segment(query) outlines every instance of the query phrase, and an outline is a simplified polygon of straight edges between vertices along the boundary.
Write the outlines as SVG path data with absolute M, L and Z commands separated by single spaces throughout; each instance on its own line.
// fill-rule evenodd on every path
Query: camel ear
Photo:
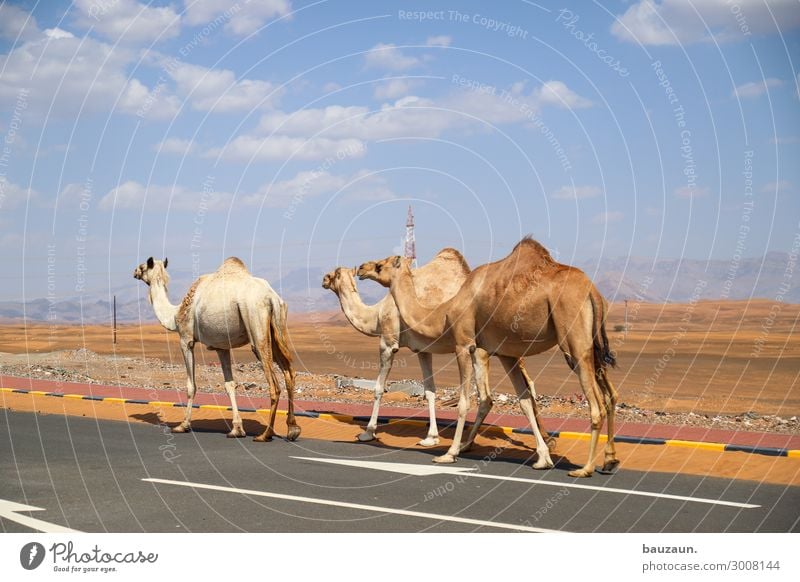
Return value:
M 164 268 L 166 269 L 168 265 L 168 258 L 165 257 L 164 261 L 163 262 Z
M 395 268 L 400 268 L 401 264 L 401 257 L 399 256 L 395 256 L 393 264 Z
M 149 257 L 147 260 L 147 268 L 150 269 L 154 268 L 154 261 L 153 257 Z

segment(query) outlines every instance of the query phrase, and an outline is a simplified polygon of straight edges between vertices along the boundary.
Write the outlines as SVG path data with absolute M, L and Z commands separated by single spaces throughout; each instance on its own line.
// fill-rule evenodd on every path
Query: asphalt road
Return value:
M 430 462 L 432 451 L 400 450 L 371 445 L 304 439 L 291 443 L 277 438 L 269 443 L 255 443 L 250 439 L 229 440 L 218 432 L 172 435 L 159 425 L 135 424 L 75 417 L 3 411 L 0 417 L 0 499 L 43 509 L 15 514 L 83 532 L 238 532 L 451 532 L 528 530 L 588 532 L 777 532 L 800 531 L 800 488 L 682 475 L 619 470 L 614 476 L 597 474 L 587 481 L 569 478 L 564 467 L 541 473 L 528 466 L 502 460 L 465 459 L 443 468 Z M 22 525 L 10 515 L 7 502 L 0 523 L 4 532 L 29 532 L 46 526 Z M 322 460 L 344 461 L 356 460 L 369 466 L 333 464 Z M 755 505 L 748 508 L 724 503 Z M 451 473 L 424 474 L 441 470 Z

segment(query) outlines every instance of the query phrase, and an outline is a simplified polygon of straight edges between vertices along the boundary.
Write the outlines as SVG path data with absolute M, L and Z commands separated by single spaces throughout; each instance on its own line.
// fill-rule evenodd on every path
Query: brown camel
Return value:
M 453 342 L 441 342 L 439 338 L 422 335 L 409 328 L 401 319 L 393 298 L 388 294 L 375 305 L 364 305 L 357 288 L 353 269 L 340 267 L 324 276 L 322 286 L 334 292 L 340 300 L 342 310 L 353 327 L 365 335 L 380 336 L 380 371 L 374 387 L 374 403 L 371 417 L 366 430 L 357 437 L 362 441 L 369 441 L 375 438 L 380 402 L 384 392 L 387 378 L 392 366 L 394 355 L 401 347 L 407 347 L 418 354 L 429 412 L 429 427 L 427 436 L 417 444 L 428 447 L 437 445 L 439 441 L 435 412 L 435 386 L 433 376 L 432 353 L 453 353 L 455 349 Z M 414 284 L 417 291 L 424 299 L 426 306 L 436 306 L 451 298 L 459 290 L 470 270 L 466 261 L 458 250 L 447 248 L 439 252 L 433 260 L 414 271 Z M 511 376 L 520 376 L 519 382 L 532 383 L 525 370 L 524 365 L 521 361 Z M 365 271 L 362 278 L 369 278 Z
M 605 329 L 605 301 L 586 275 L 578 269 L 557 263 L 545 248 L 527 236 L 502 260 L 479 267 L 470 273 L 460 290 L 453 298 L 435 308 L 426 307 L 417 297 L 408 262 L 400 257 L 391 257 L 364 267 L 380 274 L 381 281 L 389 286 L 402 317 L 412 329 L 425 335 L 446 337 L 455 343 L 461 379 L 458 423 L 452 447 L 435 462 L 454 462 L 460 450 L 464 422 L 469 404 L 467 391 L 471 383 L 473 368 L 481 399 L 478 416 L 490 406 L 487 371 L 489 355 L 504 355 L 515 359 L 541 353 L 558 345 L 570 368 L 576 372 L 590 407 L 591 431 L 589 458 L 583 467 L 568 474 L 574 477 L 590 477 L 594 470 L 593 463 L 599 434 L 606 414 L 608 418 L 608 439 L 605 450 L 604 470 L 611 470 L 618 464 L 614 443 L 614 419 L 617 394 L 606 373 L 607 366 L 616 363 L 609 347 Z M 537 426 L 532 424 L 536 436 L 538 459 L 534 468 L 552 467 L 552 463 Z
M 235 389 L 231 367 L 231 349 L 249 344 L 262 366 L 270 388 L 271 404 L 269 423 L 263 433 L 253 439 L 261 442 L 271 440 L 281 389 L 272 366 L 273 357 L 283 372 L 288 395 L 287 436 L 289 440 L 297 440 L 301 430 L 295 420 L 293 403 L 295 378 L 290 351 L 286 343 L 287 333 L 286 327 L 287 311 L 286 305 L 265 279 L 253 277 L 239 258 L 227 258 L 216 272 L 200 276 L 192 285 L 179 306 L 169 303 L 167 287 L 170 278 L 166 270 L 168 261 L 155 260 L 151 257 L 135 269 L 133 277 L 144 281 L 149 287 L 149 298 L 159 322 L 168 330 L 178 332 L 187 373 L 188 400 L 183 422 L 171 430 L 177 434 L 190 431 L 193 400 L 196 392 L 194 357 L 194 344 L 198 342 L 217 352 L 223 372 L 226 390 L 230 398 L 233 415 L 233 428 L 227 436 L 233 438 L 246 436 L 236 402 Z

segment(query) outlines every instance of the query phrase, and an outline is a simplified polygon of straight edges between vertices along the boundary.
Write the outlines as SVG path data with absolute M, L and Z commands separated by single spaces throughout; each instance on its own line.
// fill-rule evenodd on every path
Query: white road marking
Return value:
M 500 529 L 541 533 L 561 533 L 557 530 L 553 530 L 501 522 L 487 521 L 475 519 L 378 506 L 351 503 L 340 501 L 307 497 L 274 493 L 263 491 L 236 488 L 183 481 L 179 481 L 153 478 L 143 478 L 142 481 L 171 485 L 256 496 L 328 506 L 361 510 L 385 514 L 390 514 L 434 520 L 460 523 L 482 527 L 488 527 Z
M 11 501 L 0 499 L 0 517 L 20 524 L 40 532 L 49 533 L 80 533 L 79 531 L 24 515 L 19 515 L 15 512 L 28 511 L 44 511 L 44 508 L 36 507 Z
M 508 476 L 502 476 L 471 472 L 478 469 L 474 467 L 460 467 L 437 465 L 425 465 L 340 459 L 297 457 L 291 457 L 297 459 L 379 470 L 419 476 L 423 476 L 439 474 L 453 474 L 486 479 L 527 483 L 534 484 L 621 494 L 642 496 L 726 506 L 748 509 L 757 508 L 761 505 L 725 501 L 706 498 L 693 497 L 609 487 L 559 482 Z

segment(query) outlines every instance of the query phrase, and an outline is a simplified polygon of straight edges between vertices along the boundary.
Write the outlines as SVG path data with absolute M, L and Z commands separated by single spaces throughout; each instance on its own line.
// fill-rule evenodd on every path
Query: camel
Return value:
M 573 477 L 590 477 L 594 471 L 593 462 L 600 431 L 606 415 L 608 433 L 603 470 L 608 472 L 618 465 L 614 443 L 614 423 L 617 394 L 606 373 L 607 367 L 616 365 L 615 357 L 610 350 L 605 329 L 606 302 L 587 276 L 577 268 L 557 263 L 542 245 L 526 236 L 505 259 L 478 267 L 470 273 L 458 293 L 449 300 L 432 309 L 422 303 L 417 295 L 408 261 L 396 256 L 366 265 L 367 269 L 379 273 L 380 282 L 389 287 L 402 318 L 416 332 L 430 336 L 440 335 L 454 342 L 461 378 L 457 426 L 453 442 L 447 453 L 433 460 L 440 463 L 453 463 L 458 455 L 469 402 L 468 393 L 474 371 L 480 397 L 478 420 L 492 404 L 488 388 L 488 362 L 490 355 L 503 355 L 514 359 L 542 353 L 558 345 L 570 367 L 577 375 L 590 407 L 591 429 L 589 459 L 583 467 L 568 473 Z M 531 422 L 537 444 L 536 469 L 552 468 L 553 464 L 539 427 Z M 533 396 L 529 393 L 519 400 L 528 409 Z
M 435 415 L 435 387 L 432 368 L 432 353 L 451 354 L 456 350 L 451 336 L 439 334 L 422 334 L 408 326 L 402 319 L 391 292 L 373 306 L 364 305 L 357 290 L 353 269 L 340 267 L 323 277 L 323 288 L 332 290 L 338 296 L 343 312 L 352 326 L 365 335 L 380 336 L 380 371 L 374 387 L 375 394 L 372 414 L 367 428 L 358 438 L 362 441 L 374 440 L 380 403 L 395 354 L 400 347 L 407 347 L 418 354 L 429 411 L 429 428 L 427 436 L 417 444 L 427 447 L 435 446 L 439 443 L 438 430 Z M 422 267 L 414 270 L 413 283 L 416 293 L 422 296 L 425 306 L 433 308 L 454 296 L 468 276 L 470 269 L 461 253 L 451 248 L 444 248 L 433 260 Z M 534 391 L 532 382 L 521 359 L 499 356 L 519 396 Z M 361 280 L 370 279 L 388 287 L 388 280 L 382 276 L 381 266 L 374 263 L 363 263 L 356 272 Z M 555 443 L 541 426 L 535 401 L 531 402 L 525 412 L 552 447 Z M 489 407 L 477 419 L 464 450 L 471 446 L 479 428 L 492 405 L 489 399 Z
M 380 361 L 379 373 L 374 388 L 374 399 L 372 413 L 366 429 L 357 437 L 362 442 L 374 440 L 380 404 L 396 351 L 401 347 L 407 347 L 417 354 L 422 372 L 426 399 L 429 411 L 429 426 L 427 436 L 418 442 L 419 446 L 430 447 L 439 444 L 438 428 L 435 415 L 435 396 L 436 390 L 433 378 L 432 353 L 453 353 L 446 350 L 430 351 L 431 339 L 415 333 L 402 323 L 393 298 L 388 294 L 375 305 L 365 305 L 359 295 L 354 276 L 356 270 L 340 267 L 324 276 L 322 287 L 333 291 L 338 297 L 343 312 L 353 328 L 366 335 L 380 337 L 379 357 Z M 429 305 L 438 305 L 453 296 L 458 290 L 469 272 L 469 267 L 462 255 L 454 249 L 447 248 L 439 252 L 433 260 L 415 271 L 415 285 Z
M 271 406 L 269 422 L 264 432 L 253 439 L 260 442 L 269 441 L 274 435 L 274 426 L 281 389 L 272 366 L 273 357 L 283 373 L 288 394 L 287 439 L 293 441 L 299 437 L 301 430 L 295 420 L 293 403 L 295 380 L 291 354 L 287 345 L 287 307 L 266 280 L 252 276 L 242 261 L 235 257 L 227 258 L 216 272 L 200 276 L 191 286 L 179 306 L 171 305 L 168 295 L 169 276 L 167 272 L 168 259 L 155 260 L 151 257 L 135 269 L 133 276 L 149 286 L 148 298 L 161 325 L 166 329 L 178 333 L 187 373 L 188 400 L 183 421 L 172 429 L 173 434 L 191 431 L 191 417 L 196 390 L 194 356 L 194 345 L 198 342 L 217 352 L 224 376 L 224 385 L 231 402 L 233 417 L 232 430 L 226 435 L 230 438 L 246 437 L 236 400 L 235 389 L 231 366 L 231 349 L 250 344 L 263 369 L 270 388 Z

